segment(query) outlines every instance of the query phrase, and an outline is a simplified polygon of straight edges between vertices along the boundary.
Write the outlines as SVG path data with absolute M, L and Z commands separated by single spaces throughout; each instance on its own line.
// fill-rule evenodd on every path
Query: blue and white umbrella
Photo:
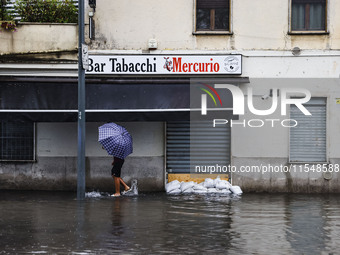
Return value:
M 125 128 L 117 124 L 113 123 L 107 123 L 99 127 L 99 138 L 98 140 L 100 143 L 108 153 L 108 154 L 119 158 L 124 159 L 133 152 L 132 140 L 131 136 Z

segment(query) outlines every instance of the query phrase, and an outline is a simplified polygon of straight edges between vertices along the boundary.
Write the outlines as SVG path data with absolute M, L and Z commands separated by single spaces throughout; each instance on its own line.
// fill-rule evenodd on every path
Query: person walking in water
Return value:
M 130 188 L 123 180 L 120 176 L 121 176 L 121 169 L 124 163 L 124 159 L 121 159 L 117 157 L 114 157 L 114 159 L 112 163 L 113 167 L 112 166 L 111 174 L 114 180 L 115 190 L 115 192 L 113 196 L 117 197 L 121 195 L 120 192 L 120 185 L 122 184 L 126 192 L 130 190 Z

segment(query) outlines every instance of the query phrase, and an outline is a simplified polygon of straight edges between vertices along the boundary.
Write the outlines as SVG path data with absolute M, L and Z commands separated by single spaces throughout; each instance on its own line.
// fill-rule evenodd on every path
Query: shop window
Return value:
M 297 162 L 308 163 L 327 162 L 327 157 L 326 150 L 327 146 L 326 131 L 326 98 L 313 98 L 303 106 L 313 115 L 304 115 L 299 108 L 294 105 L 290 106 L 290 119 L 296 120 L 297 124 L 296 126 L 290 128 L 290 148 L 289 159 L 291 163 Z
M 0 122 L 0 160 L 5 161 L 30 161 L 35 159 L 34 146 L 35 133 L 34 128 L 34 123 L 30 122 Z
M 196 0 L 196 32 L 203 31 L 221 31 L 228 32 L 230 29 L 230 0 Z
M 319 31 L 326 32 L 326 0 L 292 0 L 291 13 L 291 32 L 302 31 Z

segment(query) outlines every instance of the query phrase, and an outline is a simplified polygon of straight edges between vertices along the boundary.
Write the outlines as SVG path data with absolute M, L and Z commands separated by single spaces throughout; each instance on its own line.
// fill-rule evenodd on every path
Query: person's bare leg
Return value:
M 120 179 L 122 178 L 113 176 L 114 180 L 115 188 L 115 192 L 114 196 L 120 196 Z
M 120 183 L 124 186 L 124 190 L 126 191 L 130 189 L 130 187 L 124 182 L 122 178 L 118 178 L 120 179 Z

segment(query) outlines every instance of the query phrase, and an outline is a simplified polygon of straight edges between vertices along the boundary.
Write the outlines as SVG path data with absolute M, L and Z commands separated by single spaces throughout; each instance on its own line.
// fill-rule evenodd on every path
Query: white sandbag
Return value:
M 203 186 L 207 188 L 214 188 L 215 187 L 214 184 L 214 180 L 210 178 L 206 178 L 204 182 Z
M 166 192 L 168 193 L 174 190 L 179 189 L 180 189 L 180 182 L 177 180 L 175 180 L 171 182 L 166 184 L 165 187 Z
M 210 193 L 218 193 L 218 190 L 215 188 L 208 188 L 207 192 Z
M 207 188 L 203 186 L 203 183 L 199 183 L 201 184 L 195 184 L 193 187 L 194 190 L 202 190 L 207 191 Z
M 217 183 L 221 181 L 220 177 L 218 175 L 217 178 L 213 180 L 214 184 L 215 189 L 217 184 Z
M 215 188 L 216 186 L 216 188 L 221 190 L 224 189 L 228 189 L 232 186 L 231 185 L 228 181 L 224 180 L 219 180 L 216 184 Z
M 196 194 L 207 194 L 207 189 L 203 190 L 204 189 L 197 189 L 195 190 L 194 188 L 193 193 Z
M 187 190 L 188 189 L 190 189 L 196 184 L 192 181 L 188 182 L 182 182 L 180 186 L 181 191 L 183 192 Z
M 186 190 L 181 193 L 183 194 L 190 194 L 194 192 L 193 188 L 188 188 L 190 189 L 186 189 Z
M 166 194 L 173 195 L 177 195 L 181 194 L 181 189 L 178 188 L 178 189 L 171 190 L 171 191 Z
M 240 187 L 238 186 L 232 186 L 230 189 L 230 191 L 234 194 L 239 195 L 243 193 Z
M 231 194 L 232 192 L 228 189 L 222 189 L 220 192 L 223 194 Z

